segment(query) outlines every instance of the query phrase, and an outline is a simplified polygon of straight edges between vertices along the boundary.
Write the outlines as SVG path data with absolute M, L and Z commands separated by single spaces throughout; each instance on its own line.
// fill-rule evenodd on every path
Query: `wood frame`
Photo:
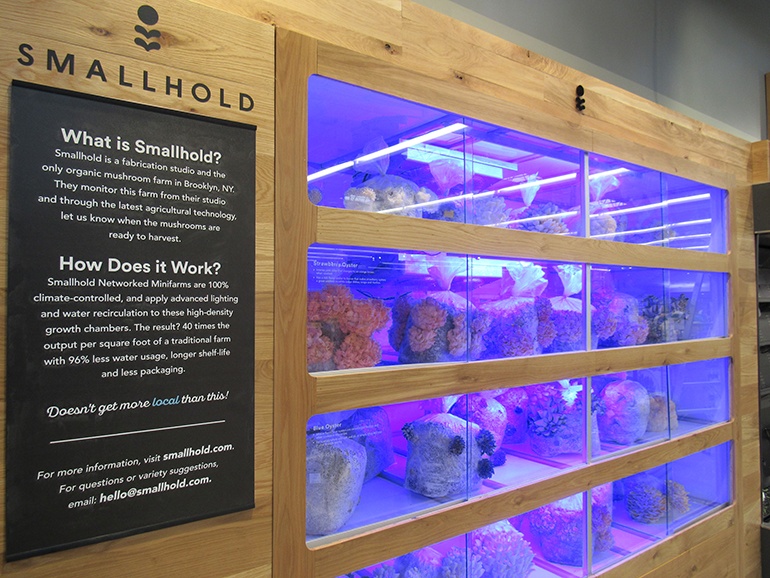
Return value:
M 75 53 L 87 64 L 98 58 L 109 73 L 122 63 L 129 68 L 260 94 L 256 104 L 257 144 L 256 343 L 255 386 L 255 509 L 2 565 L 0 574 L 26 576 L 221 576 L 295 578 L 338 575 L 608 481 L 728 441 L 732 441 L 734 504 L 600 574 L 604 576 L 759 576 L 760 495 L 755 272 L 750 183 L 770 181 L 769 141 L 751 144 L 407 0 L 155 0 L 152 5 L 168 18 L 161 51 L 141 55 L 132 44 L 135 4 L 89 0 L 0 0 L 0 270 L 0 295 L 6 292 L 8 145 L 8 95 L 11 80 L 16 79 L 159 107 L 244 122 L 235 111 L 169 98 L 160 93 L 86 77 L 80 68 L 72 75 L 19 64 L 19 44 L 32 43 L 42 56 L 47 49 Z M 310 243 L 347 243 L 352 234 L 365 246 L 455 250 L 505 256 L 511 239 L 520 247 L 517 256 L 728 272 L 731 278 L 731 331 L 727 338 L 608 351 L 562 354 L 560 364 L 584 375 L 727 356 L 733 358 L 732 420 L 703 431 L 571 471 L 569 476 L 554 478 L 308 549 L 305 543 L 304 501 L 305 421 L 313 413 L 437 396 L 460 387 L 468 393 L 510 383 L 509 374 L 519 375 L 520 384 L 563 374 L 548 357 L 422 367 L 359 370 L 310 375 L 305 370 L 306 249 Z M 637 247 L 584 239 L 577 245 L 552 236 L 472 227 L 327 209 L 307 203 L 305 174 L 306 78 L 312 72 L 330 76 L 652 168 L 730 190 L 730 252 L 726 255 L 686 254 L 667 249 Z M 585 86 L 588 106 L 582 114 L 574 110 L 574 86 Z M 4 419 L 5 363 L 0 363 L 0 419 Z M 5 344 L 5 300 L 0 305 L 0 342 Z M 4 455 L 0 455 L 0 499 L 5 495 Z M 355 386 L 364 377 L 373 386 L 368 393 Z M 393 386 L 393 376 L 408 387 Z
M 470 82 L 465 74 L 435 79 L 434 62 L 404 68 L 404 62 L 390 62 L 299 34 L 277 30 L 277 125 L 276 240 L 276 327 L 285 328 L 276 342 L 276 430 L 280 432 L 282 465 L 276 462 L 275 505 L 281 523 L 275 525 L 274 570 L 277 576 L 332 577 L 412 551 L 589 488 L 730 440 L 734 441 L 735 504 L 632 558 L 631 568 L 665 571 L 715 539 L 734 540 L 735 550 L 724 564 L 749 575 L 757 568 L 757 557 L 748 544 L 758 543 L 756 509 L 758 496 L 755 434 L 745 423 L 752 400 L 756 400 L 756 376 L 751 372 L 755 324 L 751 285 L 743 281 L 753 276 L 753 234 L 745 227 L 750 210 L 745 163 L 749 146 L 733 143 L 735 164 L 714 162 L 707 151 L 696 163 L 692 154 L 649 150 L 644 127 L 633 127 L 636 133 L 623 140 L 609 123 L 618 122 L 629 105 L 615 103 L 585 119 L 561 107 L 558 114 L 575 116 L 568 126 L 551 110 L 541 110 L 530 96 Z M 354 532 L 307 549 L 304 534 L 304 509 L 297 504 L 295 488 L 303 487 L 305 425 L 317 413 L 430 398 L 460 391 L 470 392 L 578 375 L 588 375 L 719 357 L 733 357 L 733 418 L 731 422 L 603 462 L 587 465 L 562 476 L 501 493 L 479 497 L 457 505 L 359 533 Z M 730 190 L 730 254 L 716 255 L 581 239 L 566 240 L 553 236 L 318 207 L 306 201 L 304 166 L 307 152 L 306 81 L 314 73 L 559 141 Z M 504 256 L 724 272 L 730 274 L 733 304 L 729 338 L 560 355 L 558 365 L 551 356 L 419 367 L 370 368 L 310 375 L 305 371 L 303 323 L 306 319 L 307 248 L 314 243 L 349 244 L 351 238 L 360 246 L 441 251 Z M 625 564 L 599 574 L 623 575 Z M 649 122 L 646 114 L 636 111 L 639 118 Z M 515 255 L 507 248 L 516 245 Z

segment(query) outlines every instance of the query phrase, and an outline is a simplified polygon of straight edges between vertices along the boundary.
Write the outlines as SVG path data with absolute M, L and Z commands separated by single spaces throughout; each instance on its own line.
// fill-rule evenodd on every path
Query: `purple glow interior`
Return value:
M 722 253 L 726 252 L 725 219 L 726 192 L 719 188 L 645 168 L 423 105 L 318 76 L 311 76 L 308 85 L 308 192 L 311 202 L 325 206 L 573 236 L 588 236 L 606 240 Z

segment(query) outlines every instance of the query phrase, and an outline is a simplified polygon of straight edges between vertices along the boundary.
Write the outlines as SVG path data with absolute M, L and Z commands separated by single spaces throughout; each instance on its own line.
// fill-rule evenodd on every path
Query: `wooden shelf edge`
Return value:
M 490 227 L 324 207 L 318 206 L 316 243 L 345 246 L 353 244 L 358 247 L 454 253 L 496 257 L 639 267 L 715 272 L 729 272 L 729 255 L 593 239 Z
M 321 413 L 434 398 L 452 394 L 473 393 L 503 387 L 511 387 L 653 367 L 663 366 L 731 356 L 732 338 L 707 339 L 612 349 L 575 352 L 496 360 L 426 365 L 407 365 L 359 369 L 312 374 L 310 379 L 315 383 L 314 413 Z M 365 378 L 366 388 L 360 385 Z
M 514 489 L 485 494 L 447 508 L 370 531 L 310 550 L 314 560 L 315 576 L 319 578 L 334 577 L 435 544 L 507 518 L 522 514 L 549 503 L 624 477 L 662 465 L 732 440 L 733 422 L 720 424 L 677 438 L 601 461 L 566 470 L 563 474 Z

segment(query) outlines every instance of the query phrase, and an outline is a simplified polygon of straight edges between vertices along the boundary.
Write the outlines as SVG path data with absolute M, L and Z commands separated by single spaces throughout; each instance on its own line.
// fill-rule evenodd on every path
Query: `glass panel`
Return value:
M 478 562 L 474 560 L 469 560 L 465 534 L 409 553 L 338 577 L 339 578 L 385 578 L 418 577 L 442 578 L 446 577 L 463 578 L 480 578 L 487 575 L 478 567 Z
M 667 536 L 729 504 L 731 500 L 730 442 L 592 489 L 586 494 L 576 494 L 515 517 L 495 523 L 472 532 L 344 576 L 359 578 L 409 576 L 497 578 L 503 576 L 522 577 L 586 576 L 588 564 L 594 573 L 652 546 Z M 590 532 L 592 547 L 589 553 L 584 546 L 589 535 L 586 523 L 588 510 L 591 518 Z M 590 495 L 590 510 L 586 503 Z
M 537 480 L 557 475 L 572 467 L 585 462 L 585 442 L 584 387 L 585 379 L 571 379 L 558 382 L 491 391 L 475 395 L 482 398 L 478 402 L 483 408 L 483 413 L 503 416 L 505 421 L 492 427 L 478 421 L 480 425 L 493 431 L 497 447 L 502 447 L 502 452 L 492 453 L 494 476 L 483 483 L 482 492 L 508 487 L 518 487 Z M 594 445 L 598 447 L 598 437 Z
M 313 245 L 308 252 L 308 371 L 319 371 L 411 363 L 462 361 L 467 359 L 468 332 L 466 318 L 467 296 L 467 260 L 464 256 L 432 255 L 416 252 Z
M 642 314 L 642 300 L 648 298 L 663 302 L 663 271 L 658 269 L 647 269 L 624 267 L 591 266 L 592 348 L 606 348 L 639 345 L 646 343 L 649 335 L 649 325 L 647 320 Z
M 467 184 L 473 200 L 473 223 L 482 225 L 566 235 L 582 236 L 581 201 L 581 153 L 576 149 L 502 128 L 474 121 L 466 121 L 468 125 L 466 151 L 471 177 Z
M 464 151 L 464 134 L 466 126 L 460 117 L 426 106 L 317 76 L 310 76 L 308 86 L 308 194 L 311 202 L 326 206 L 390 214 L 465 222 L 464 189 L 466 174 Z
M 613 496 L 611 525 L 608 539 L 613 547 L 595 552 L 592 567 L 594 572 L 602 569 L 653 545 L 666 536 L 666 466 L 662 466 L 613 482 Z
M 688 434 L 708 426 L 729 421 L 729 375 L 730 359 L 724 358 L 596 376 L 591 379 L 595 396 L 594 405 L 598 411 L 598 433 L 601 443 L 601 451 L 593 455 L 604 458 L 629 449 L 656 443 L 670 438 Z
M 551 573 L 543 575 L 572 576 L 583 576 L 586 557 L 585 547 L 587 530 L 586 525 L 586 494 L 580 493 L 545 505 L 517 518 L 514 524 L 521 530 L 525 539 L 531 543 L 535 556 L 535 565 Z
M 725 240 L 725 213 L 726 191 L 598 155 L 589 154 L 589 183 L 591 236 L 600 239 L 639 244 L 724 253 L 726 249 Z
M 313 245 L 308 252 L 308 370 L 312 372 L 386 365 L 476 360 L 523 356 L 585 349 L 583 302 L 584 267 L 580 265 L 470 257 L 472 275 L 468 276 L 469 259 L 464 255 L 436 254 L 350 247 Z
M 584 349 L 583 284 L 583 267 L 578 265 L 473 257 L 469 260 L 472 279 L 470 295 L 472 324 L 480 338 L 479 347 L 472 350 L 472 359 L 496 359 Z
M 389 520 L 393 520 L 460 501 L 467 497 L 469 490 L 477 491 L 482 480 L 475 469 L 469 472 L 468 461 L 478 464 L 483 458 L 477 439 L 482 428 L 450 413 L 465 395 L 319 415 L 309 419 L 307 430 L 306 519 L 309 540 Z
M 732 496 L 732 472 L 730 454 L 730 442 L 722 444 L 683 458 L 669 464 L 667 469 L 668 505 L 668 527 L 669 535 L 730 503 Z
M 668 406 L 667 373 L 665 367 L 644 369 L 592 377 L 592 383 L 596 398 L 598 434 L 601 445 L 601 451 L 597 452 L 596 456 L 607 457 L 626 450 L 656 443 L 669 438 L 669 416 L 665 408 Z M 676 420 L 675 412 L 672 419 Z
M 726 274 L 672 270 L 622 267 L 592 266 L 591 271 L 592 293 L 592 345 L 600 348 L 659 343 L 711 337 L 721 337 L 726 335 Z
M 505 578 L 538 578 L 562 576 L 537 566 L 531 545 L 511 521 L 503 520 L 469 533 L 443 542 L 338 578 Z
M 668 370 L 669 376 L 671 428 L 672 437 L 681 436 L 714 424 L 728 421 L 730 416 L 729 410 L 730 362 L 729 358 L 723 358 L 669 366 Z
M 588 202 L 591 238 L 713 252 L 726 252 L 725 217 L 726 191 L 598 155 L 584 153 L 574 148 L 460 116 L 406 100 L 318 76 L 311 76 L 308 83 L 308 195 L 311 202 L 324 206 L 565 235 L 586 236 L 582 206 Z
M 643 302 L 643 315 L 647 318 L 650 329 L 648 343 L 659 342 L 652 339 L 658 339 L 663 342 L 726 336 L 726 301 L 727 297 L 726 286 L 727 274 L 672 270 L 667 272 L 665 291 L 665 301 L 661 303 L 655 302 L 654 297 L 647 296 Z

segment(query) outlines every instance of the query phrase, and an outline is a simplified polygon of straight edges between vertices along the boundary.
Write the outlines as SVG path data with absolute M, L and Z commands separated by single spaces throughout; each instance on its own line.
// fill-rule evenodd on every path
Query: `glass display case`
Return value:
M 726 336 L 726 274 L 626 267 L 590 266 L 591 286 L 591 329 L 587 333 L 584 282 L 587 266 L 571 263 L 538 262 L 477 256 L 341 246 L 313 245 L 308 251 L 308 336 L 307 365 L 310 372 L 389 365 L 498 359 L 582 350 L 610 348 Z
M 720 189 L 594 154 L 589 154 L 590 234 L 592 238 L 639 244 L 722 253 L 726 252 L 724 223 L 726 192 Z
M 641 447 L 688 434 L 703 428 L 729 421 L 729 377 L 730 359 L 721 358 L 702 361 L 595 376 L 590 379 L 595 397 L 594 404 L 597 408 L 597 420 L 600 449 L 593 454 L 598 458 L 607 457 L 629 449 Z
M 726 274 L 675 270 L 626 267 L 592 266 L 591 271 L 592 345 L 600 349 L 614 347 L 670 342 L 711 337 L 724 337 L 726 333 Z
M 438 509 L 483 493 L 509 490 L 564 473 L 577 466 L 690 433 L 728 420 L 729 359 L 725 358 L 509 388 L 314 416 L 307 424 L 307 482 L 306 497 L 308 541 L 316 541 L 326 536 Z
M 446 507 L 479 494 L 513 488 L 559 474 L 585 461 L 584 378 L 555 383 L 505 389 L 319 415 L 309 419 L 307 427 L 306 479 L 306 511 L 307 539 L 309 543 L 325 542 L 323 537 Z
M 315 205 L 554 234 L 719 253 L 725 253 L 725 190 L 655 171 L 416 103 L 318 76 L 308 78 L 308 197 Z
M 732 493 L 731 480 L 730 443 L 725 443 L 666 464 L 613 482 L 613 507 L 611 532 L 613 547 L 593 557 L 593 571 L 596 572 L 652 545 L 657 542 L 729 504 Z
M 717 358 L 672 365 L 660 347 L 651 348 L 653 363 L 635 349 L 627 367 L 620 354 L 600 350 L 727 337 L 728 275 L 715 256 L 689 254 L 692 271 L 656 249 L 626 248 L 603 241 L 721 254 L 727 253 L 725 190 L 323 77 L 308 78 L 307 195 L 314 211 L 337 224 L 343 211 L 377 213 L 386 217 L 351 216 L 360 226 L 403 223 L 413 234 L 405 247 L 367 247 L 352 235 L 307 247 L 307 367 L 309 379 L 360 378 L 364 388 L 367 376 L 435 369 L 413 365 L 471 365 L 482 370 L 487 361 L 551 355 L 555 367 L 570 353 L 592 352 L 605 374 L 553 376 L 539 383 L 493 381 L 504 386 L 470 394 L 459 381 L 455 392 L 435 399 L 349 408 L 344 411 L 311 416 L 306 425 L 306 543 L 312 550 L 374 532 L 391 524 L 514 491 L 632 451 L 663 450 L 654 446 L 730 421 L 730 360 L 722 347 Z M 586 576 L 619 562 L 731 501 L 730 447 L 724 444 L 655 468 L 580 492 L 437 545 L 348 574 L 360 578 L 391 576 Z M 416 227 L 493 236 L 494 243 L 479 245 L 491 255 L 418 250 Z M 565 247 L 560 240 L 530 233 L 570 236 L 588 255 L 560 255 L 547 244 Z M 533 241 L 543 252 L 518 253 L 515 242 L 501 250 L 503 236 Z M 629 251 L 631 265 L 616 257 L 617 251 Z M 426 220 L 463 223 L 459 225 L 426 224 Z M 347 371 L 377 367 L 384 371 Z
M 469 533 L 345 575 L 349 578 L 370 578 L 390 576 L 409 576 L 408 571 L 416 572 L 414 576 L 496 578 L 508 578 L 586 576 L 599 572 L 651 546 L 729 504 L 731 497 L 730 443 L 725 443 L 683 458 L 547 504 L 523 514 L 480 528 Z

